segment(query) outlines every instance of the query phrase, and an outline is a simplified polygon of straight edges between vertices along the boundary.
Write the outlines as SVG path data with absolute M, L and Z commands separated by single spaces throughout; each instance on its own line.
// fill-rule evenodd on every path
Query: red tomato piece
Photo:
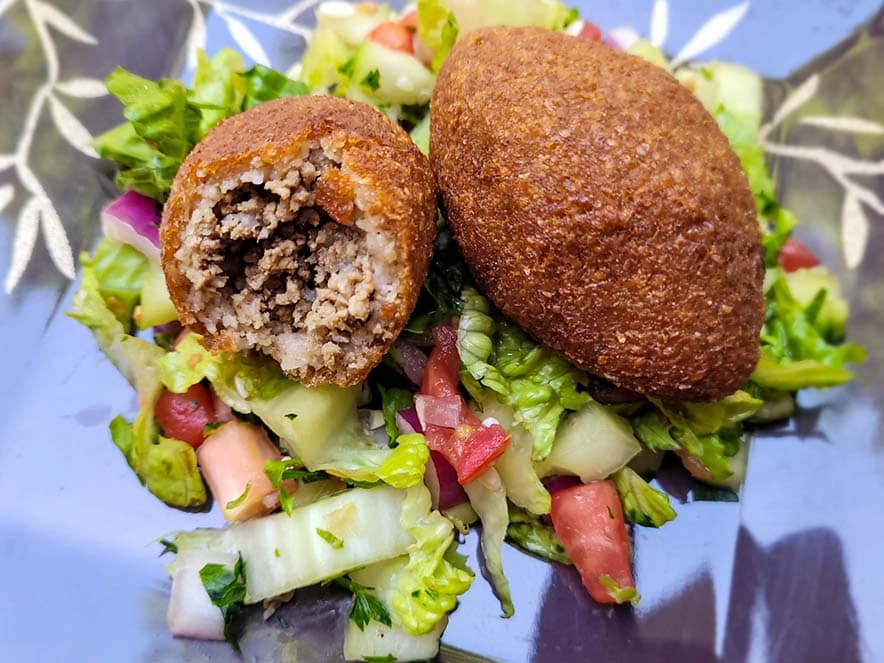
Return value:
M 399 21 L 399 25 L 407 28 L 413 30 L 417 30 L 417 10 L 411 10 L 402 17 Z
M 781 250 L 778 258 L 778 262 L 786 272 L 793 272 L 802 268 L 810 268 L 819 264 L 817 257 L 803 244 L 795 239 L 791 238 L 786 241 Z
M 398 23 L 390 21 L 385 21 L 374 28 L 368 35 L 368 40 L 378 43 L 391 50 L 403 52 L 413 54 L 412 31 L 406 27 Z
M 630 565 L 630 545 L 620 500 L 613 482 L 608 480 L 576 486 L 555 492 L 552 496 L 551 518 L 555 531 L 580 574 L 584 585 L 593 599 L 600 603 L 616 603 L 615 599 L 600 581 L 601 577 L 607 575 L 622 588 L 634 588 L 635 584 Z
M 460 363 L 459 357 L 456 347 L 456 332 L 450 326 L 440 326 L 433 329 L 436 344 L 429 358 L 425 369 L 420 393 L 441 398 L 459 395 L 458 387 Z
M 599 27 L 591 21 L 585 20 L 582 28 L 578 36 L 592 41 L 602 42 L 602 33 Z
M 439 452 L 457 473 L 457 479 L 460 484 L 467 484 L 487 469 L 503 454 L 509 442 L 509 435 L 503 427 L 496 423 L 487 426 L 483 424 L 476 426 L 465 422 L 455 429 L 445 428 L 428 424 L 424 434 L 431 450 Z
M 165 436 L 184 441 L 196 449 L 204 440 L 204 427 L 215 420 L 213 399 L 209 390 L 201 384 L 194 384 L 185 393 L 179 394 L 166 390 L 162 392 L 155 406 L 155 418 Z

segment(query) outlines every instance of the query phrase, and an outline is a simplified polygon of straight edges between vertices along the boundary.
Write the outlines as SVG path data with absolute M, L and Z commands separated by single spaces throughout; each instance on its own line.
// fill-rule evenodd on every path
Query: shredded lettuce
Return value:
M 397 618 L 408 632 L 417 635 L 429 632 L 456 606 L 458 596 L 467 591 L 473 580 L 473 574 L 465 565 L 463 558 L 450 550 L 454 539 L 454 531 L 451 522 L 438 512 L 431 510 L 431 501 L 429 493 L 422 485 L 409 489 L 404 502 L 401 520 L 403 528 L 414 538 L 414 542 L 408 549 L 408 562 L 394 574 L 390 581 L 392 588 L 390 603 Z
M 308 93 L 306 86 L 268 68 L 257 65 L 246 72 L 240 55 L 230 49 L 223 49 L 211 59 L 200 53 L 192 90 L 175 79 L 147 80 L 118 67 L 107 78 L 107 88 L 124 106 L 123 114 L 128 121 L 97 137 L 92 145 L 102 157 L 116 162 L 121 168 L 115 181 L 121 189 L 133 189 L 160 202 L 166 198 L 174 178 L 185 157 L 210 129 L 223 119 L 271 99 Z
M 99 244 L 91 258 L 85 253 L 80 257 L 83 265 L 92 269 L 97 279 L 99 292 L 107 307 L 121 323 L 127 332 L 131 329 L 133 312 L 142 297 L 142 289 L 148 269 L 148 259 L 137 250 L 126 244 L 104 238 Z
M 511 502 L 535 514 L 548 514 L 551 509 L 551 497 L 541 482 L 532 461 L 532 437 L 522 425 L 513 425 L 513 414 L 511 408 L 501 403 L 489 392 L 482 402 L 482 416 L 495 418 L 510 434 L 510 443 L 494 465 L 503 483 L 507 497 Z
M 573 564 L 561 542 L 552 527 L 544 524 L 538 516 L 518 507 L 510 505 L 509 510 L 509 523 L 507 527 L 507 537 L 518 546 L 531 553 L 549 560 L 565 564 Z
M 512 617 L 514 610 L 509 583 L 504 572 L 502 561 L 502 545 L 507 533 L 509 518 L 506 496 L 501 479 L 494 468 L 487 470 L 476 479 L 463 486 L 469 498 L 470 503 L 482 522 L 481 542 L 485 561 L 485 567 L 500 603 L 504 617 Z
M 140 410 L 131 424 L 121 417 L 114 418 L 110 427 L 113 440 L 141 481 L 156 497 L 173 506 L 188 507 L 202 505 L 207 499 L 206 491 L 197 467 L 196 457 L 192 447 L 184 442 L 160 436 L 154 421 L 154 407 L 163 389 L 156 363 L 166 354 L 163 349 L 145 340 L 126 334 L 123 326 L 106 304 L 101 294 L 98 278 L 93 267 L 87 266 L 83 269 L 82 285 L 73 298 L 73 310 L 68 314 L 91 330 L 99 347 L 139 393 Z
M 205 378 L 210 381 L 219 397 L 238 412 L 255 415 L 280 438 L 281 443 L 310 470 L 322 470 L 336 477 L 359 483 L 385 482 L 399 488 L 415 485 L 422 481 L 429 454 L 423 435 L 401 435 L 394 449 L 379 448 L 372 437 L 363 430 L 357 414 L 358 388 L 344 389 L 331 385 L 309 388 L 286 378 L 272 360 L 246 353 L 211 353 L 201 345 L 198 334 L 191 334 L 182 340 L 174 352 L 170 352 L 158 363 L 163 383 L 172 391 L 183 392 L 191 385 Z
M 775 268 L 766 293 L 767 305 L 766 320 L 761 339 L 763 354 L 750 380 L 763 387 L 786 391 L 791 391 L 806 387 L 829 387 L 847 383 L 855 374 L 844 366 L 848 363 L 859 363 L 865 361 L 866 353 L 863 347 L 856 344 L 835 345 L 828 340 L 843 332 L 843 320 L 846 316 L 846 309 L 835 299 L 836 320 L 832 319 L 832 309 L 823 309 L 830 294 L 826 287 L 821 287 L 807 304 L 802 303 L 792 293 L 788 279 L 782 269 Z M 832 292 L 833 299 L 838 297 L 837 292 Z M 820 316 L 825 311 L 828 316 Z
M 435 54 L 431 65 L 433 70 L 437 72 L 440 68 L 454 44 L 458 35 L 458 25 L 454 13 L 448 10 L 440 0 L 418 0 L 417 7 L 417 29 L 420 40 Z
M 613 479 L 620 497 L 627 519 L 635 524 L 648 527 L 659 527 L 675 518 L 676 514 L 670 505 L 668 495 L 650 486 L 645 480 L 629 467 L 624 467 L 613 475 Z
M 743 421 L 752 416 L 762 406 L 762 401 L 743 391 L 738 392 L 716 403 L 698 403 L 666 404 L 656 399 L 650 399 L 656 409 L 647 410 L 632 419 L 633 429 L 637 437 L 649 448 L 661 451 L 680 450 L 697 459 L 708 469 L 714 482 L 724 482 L 735 473 L 732 464 L 734 458 L 740 450 Z
M 585 380 L 585 376 L 562 358 L 537 344 L 516 326 L 494 314 L 487 300 L 471 287 L 465 287 L 462 294 L 464 304 L 458 327 L 457 345 L 463 367 L 462 376 L 475 389 L 480 386 L 491 390 L 505 403 L 513 409 L 515 422 L 524 425 L 533 437 L 532 459 L 537 461 L 546 458 L 550 453 L 559 423 L 566 410 L 577 410 L 590 400 L 589 395 L 577 390 L 577 385 Z

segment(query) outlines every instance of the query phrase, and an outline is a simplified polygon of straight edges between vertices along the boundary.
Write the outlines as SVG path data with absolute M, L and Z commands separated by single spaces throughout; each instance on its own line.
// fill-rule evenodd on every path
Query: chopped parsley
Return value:
M 238 497 L 226 503 L 225 509 L 233 509 L 239 506 L 244 502 L 248 495 L 251 489 L 251 482 L 248 482 L 245 487 L 243 493 Z
M 376 621 L 387 626 L 392 626 L 392 621 L 389 612 L 384 604 L 376 597 L 370 593 L 373 588 L 362 585 L 343 576 L 334 580 L 336 583 L 352 592 L 354 596 L 354 601 L 349 616 L 360 630 L 364 631 L 366 625 L 371 621 Z
M 288 413 L 284 415 L 286 419 L 291 420 L 289 421 L 296 419 L 298 415 L 296 414 L 298 413 Z
M 233 570 L 221 564 L 206 564 L 199 571 L 200 578 L 213 604 L 220 609 L 224 618 L 224 633 L 225 639 L 236 651 L 240 652 L 238 640 L 232 631 L 232 620 L 243 607 L 246 590 L 246 577 L 245 564 L 240 554 Z
M 308 471 L 301 460 L 293 458 L 289 458 L 276 461 L 269 461 L 265 464 L 264 472 L 270 481 L 272 486 L 279 492 L 280 505 L 287 514 L 291 515 L 294 505 L 293 497 L 284 486 L 284 482 L 293 480 L 308 483 L 328 479 L 329 475 L 322 471 Z
M 174 542 L 167 539 L 160 539 L 159 543 L 163 546 L 163 550 L 161 555 L 170 552 L 174 554 L 178 554 L 178 546 Z
M 360 83 L 362 85 L 369 88 L 373 91 L 377 91 L 380 86 L 380 73 L 378 69 L 373 69 L 364 77 Z
M 316 534 L 330 545 L 333 549 L 341 549 L 344 545 L 344 541 L 329 531 L 321 528 L 316 528 Z

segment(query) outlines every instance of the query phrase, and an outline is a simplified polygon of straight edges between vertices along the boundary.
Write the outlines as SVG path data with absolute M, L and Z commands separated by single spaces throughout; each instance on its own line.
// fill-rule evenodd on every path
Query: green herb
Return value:
M 162 554 L 169 553 L 178 554 L 178 546 L 174 542 L 167 539 L 160 539 L 159 543 L 164 547 Z
M 207 424 L 203 427 L 203 436 L 208 437 L 227 422 L 216 421 L 218 422 L 211 422 Z
M 385 656 L 364 656 L 363 659 L 366 663 L 390 663 L 394 662 L 398 660 L 393 654 L 388 654 Z
M 274 548 L 274 556 L 277 558 L 281 557 L 280 556 L 280 552 L 278 548 Z
M 276 461 L 268 461 L 264 467 L 264 472 L 270 481 L 272 486 L 279 492 L 280 505 L 287 514 L 291 515 L 294 503 L 293 496 L 285 489 L 284 482 L 293 480 L 308 483 L 329 479 L 329 475 L 322 471 L 309 471 L 299 459 L 289 458 Z
M 389 446 L 394 446 L 399 433 L 396 416 L 399 411 L 413 406 L 414 401 L 412 393 L 404 389 L 393 387 L 387 388 L 379 384 L 378 387 L 381 395 L 382 403 L 382 408 L 385 424 L 385 428 L 389 438 Z
M 338 73 L 345 79 L 352 77 L 355 69 L 355 56 L 353 56 L 337 68 Z
M 648 527 L 659 527 L 675 518 L 676 514 L 670 505 L 668 495 L 652 487 L 634 471 L 626 466 L 612 475 L 621 500 L 626 518 L 635 524 Z
M 298 415 L 295 413 L 288 413 L 284 415 L 286 419 L 291 420 L 292 420 L 296 419 Z
M 360 630 L 364 631 L 366 625 L 371 621 L 376 621 L 387 626 L 391 626 L 392 622 L 389 612 L 382 602 L 370 593 L 374 588 L 361 585 L 345 577 L 335 579 L 335 583 L 351 591 L 354 596 L 354 602 L 349 614 L 350 618 Z
M 507 527 L 507 536 L 517 545 L 527 551 L 541 557 L 564 564 L 572 563 L 565 550 L 563 545 L 553 529 L 542 522 L 539 517 L 521 508 L 509 505 L 509 523 Z
M 316 528 L 316 534 L 330 545 L 333 549 L 341 549 L 344 545 L 344 541 L 329 531 L 321 528 Z
M 252 487 L 251 482 L 248 482 L 245 487 L 243 493 L 238 497 L 226 503 L 225 509 L 233 509 L 239 506 L 244 502 L 248 495 Z
M 224 618 L 224 634 L 226 641 L 232 645 L 236 651 L 240 652 L 238 640 L 232 632 L 232 620 L 243 607 L 246 593 L 246 575 L 245 564 L 240 554 L 233 570 L 221 564 L 207 564 L 200 569 L 200 578 L 213 604 L 220 609 Z
M 373 91 L 377 91 L 380 86 L 380 73 L 378 69 L 373 69 L 361 80 L 360 84 L 367 87 Z
M 634 587 L 621 587 L 610 575 L 600 575 L 599 581 L 613 599 L 619 604 L 627 602 L 634 606 L 638 604 L 641 597 Z

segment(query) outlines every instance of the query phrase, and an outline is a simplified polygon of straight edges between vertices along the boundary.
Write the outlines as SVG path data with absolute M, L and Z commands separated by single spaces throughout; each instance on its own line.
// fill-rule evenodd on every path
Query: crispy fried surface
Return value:
M 294 311 L 293 327 L 311 327 L 301 347 L 326 357 L 325 363 L 286 371 L 308 385 L 335 383 L 344 387 L 362 382 L 400 333 L 416 303 L 427 270 L 435 233 L 436 186 L 428 163 L 404 131 L 371 107 L 338 98 L 311 96 L 272 101 L 219 123 L 191 152 L 179 171 L 164 211 L 161 229 L 162 261 L 171 297 L 183 323 L 206 335 L 207 345 L 217 350 L 257 348 L 272 355 L 285 367 L 296 362 L 291 349 L 296 344 L 289 341 L 284 349 L 267 340 L 267 326 L 284 327 L 289 322 L 273 319 L 273 309 L 268 320 L 266 301 L 305 304 L 305 291 L 300 294 L 285 289 L 285 272 L 272 276 L 275 290 L 264 298 L 262 316 L 249 327 L 252 319 L 242 309 L 258 309 L 260 302 L 232 290 L 241 289 L 243 281 L 265 278 L 252 267 L 245 277 L 241 267 L 229 265 L 230 253 L 223 260 L 219 256 L 203 256 L 207 273 L 194 278 L 187 254 L 201 204 L 205 209 L 207 189 L 254 173 L 270 173 L 280 163 L 299 163 L 302 170 L 290 176 L 284 173 L 271 183 L 272 192 L 261 187 L 267 182 L 237 184 L 249 201 L 253 191 L 271 204 L 271 210 L 258 210 L 258 218 L 267 220 L 274 211 L 298 207 L 285 197 L 296 194 L 304 198 L 301 211 L 313 208 L 322 213 L 324 226 L 318 226 L 314 212 L 309 228 L 299 218 L 283 218 L 278 211 L 260 263 L 279 269 L 285 259 L 305 270 L 304 246 L 325 242 L 325 263 L 319 276 L 329 288 L 357 277 L 328 274 L 327 264 L 343 261 L 358 248 L 363 256 L 384 254 L 395 296 L 379 291 L 342 303 L 346 326 L 325 331 L 308 320 L 296 319 L 299 310 L 290 306 L 279 311 Z M 274 259 L 273 253 L 291 246 L 290 235 L 305 232 L 314 240 L 298 239 L 301 254 Z M 225 240 L 224 229 L 195 246 L 218 252 L 234 240 Z M 216 301 L 221 308 L 236 300 L 233 313 L 211 316 L 194 302 Z M 354 325 L 372 323 L 371 329 L 359 336 L 359 348 L 347 337 Z M 323 166 L 333 163 L 305 188 L 305 173 L 312 173 L 311 159 Z M 316 274 L 302 274 L 299 287 L 311 288 Z M 219 212 L 230 225 L 244 215 L 232 212 Z M 302 185 L 287 188 L 278 183 L 283 175 Z M 367 280 L 382 270 L 364 271 Z M 342 356 L 332 356 L 331 351 L 346 348 Z M 235 255 L 249 257 L 249 251 L 238 249 Z M 234 196 L 230 205 L 244 205 Z
M 431 160 L 451 227 L 477 283 L 499 308 L 539 340 L 579 366 L 622 387 L 671 400 L 716 400 L 744 384 L 758 360 L 758 337 L 763 320 L 762 251 L 754 201 L 738 158 L 701 104 L 668 73 L 640 59 L 590 41 L 535 28 L 489 28 L 470 33 L 454 47 L 439 75 L 431 103 Z

